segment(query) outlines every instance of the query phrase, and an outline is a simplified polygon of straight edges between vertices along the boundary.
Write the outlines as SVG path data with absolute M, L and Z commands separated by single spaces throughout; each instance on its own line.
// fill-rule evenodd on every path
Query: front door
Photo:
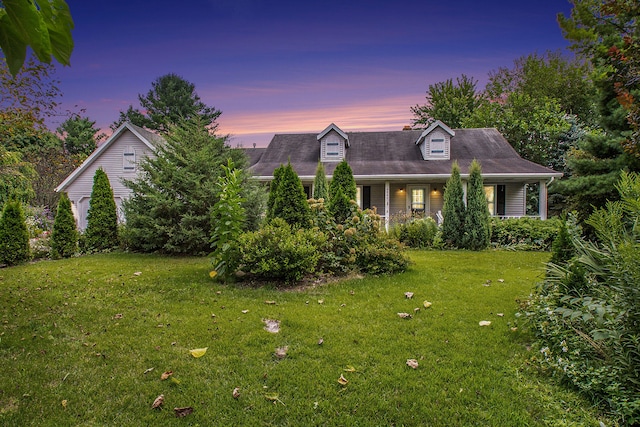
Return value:
M 407 213 L 413 216 L 423 217 L 427 216 L 428 209 L 427 186 L 423 185 L 411 185 L 407 187 Z

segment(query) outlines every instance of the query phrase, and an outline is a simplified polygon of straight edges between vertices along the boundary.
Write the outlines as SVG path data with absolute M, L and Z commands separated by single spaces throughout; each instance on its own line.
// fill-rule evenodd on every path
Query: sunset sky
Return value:
M 566 0 L 507 1 L 503 0 L 408 1 L 350 0 L 301 1 L 217 0 L 165 1 L 93 1 L 67 0 L 76 24 L 73 34 L 75 45 L 71 67 L 58 67 L 57 76 L 61 81 L 63 109 L 81 110 L 105 130 L 131 104 L 137 107 L 137 95 L 148 91 L 156 77 L 173 72 L 196 85 L 197 92 L 204 102 L 221 110 L 220 132 L 232 135 L 232 144 L 266 146 L 274 133 L 319 132 L 333 121 L 345 131 L 398 130 L 411 122 L 410 106 L 424 103 L 428 85 L 465 74 L 480 81 L 479 87 L 483 89 L 489 71 L 511 66 L 516 58 L 536 52 L 564 49 L 568 46 L 556 22 L 557 12 L 569 13 L 572 5 Z

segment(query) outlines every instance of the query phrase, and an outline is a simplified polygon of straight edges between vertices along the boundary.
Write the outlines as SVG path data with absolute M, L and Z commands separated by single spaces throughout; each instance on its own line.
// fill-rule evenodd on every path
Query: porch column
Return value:
M 541 220 L 547 220 L 547 213 L 548 203 L 547 201 L 548 195 L 546 183 L 545 181 L 539 181 L 539 215 Z
M 384 209 L 385 215 L 385 228 L 388 232 L 389 229 L 390 211 L 390 185 L 389 181 L 385 181 L 385 211 Z

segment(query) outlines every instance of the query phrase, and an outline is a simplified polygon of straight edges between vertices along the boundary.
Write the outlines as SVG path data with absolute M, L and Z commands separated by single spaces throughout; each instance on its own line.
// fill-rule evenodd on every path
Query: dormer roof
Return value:
M 317 135 L 317 140 L 319 141 L 331 131 L 333 130 L 345 140 L 345 143 L 346 147 L 349 147 L 349 138 L 347 134 L 341 130 L 338 126 L 333 123 L 330 124 L 330 125 Z
M 435 130 L 436 128 L 440 128 L 446 132 L 452 137 L 456 136 L 455 135 L 455 131 L 450 128 L 445 124 L 439 120 L 434 121 L 429 127 L 422 132 L 420 136 L 416 142 L 416 146 L 417 145 L 424 141 L 425 137 Z

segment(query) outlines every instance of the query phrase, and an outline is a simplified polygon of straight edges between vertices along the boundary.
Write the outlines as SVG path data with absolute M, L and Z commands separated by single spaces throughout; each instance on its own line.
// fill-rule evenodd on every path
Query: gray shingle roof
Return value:
M 561 176 L 557 172 L 521 158 L 502 135 L 495 128 L 482 128 L 478 129 L 456 129 L 451 141 L 451 160 L 423 160 L 419 146 L 415 144 L 422 132 L 421 130 L 375 132 L 347 132 L 351 146 L 346 151 L 346 159 L 356 177 L 391 177 L 396 176 L 405 178 L 409 175 L 450 175 L 452 161 L 457 160 L 463 175 L 468 173 L 469 166 L 474 157 L 481 163 L 483 175 L 536 176 L 549 178 L 553 176 Z M 256 176 L 271 177 L 274 169 L 290 160 L 299 177 L 314 176 L 320 153 L 320 144 L 316 138 L 316 134 L 276 134 L 260 159 L 251 169 Z M 331 175 L 336 165 L 335 163 L 325 163 L 326 175 Z

